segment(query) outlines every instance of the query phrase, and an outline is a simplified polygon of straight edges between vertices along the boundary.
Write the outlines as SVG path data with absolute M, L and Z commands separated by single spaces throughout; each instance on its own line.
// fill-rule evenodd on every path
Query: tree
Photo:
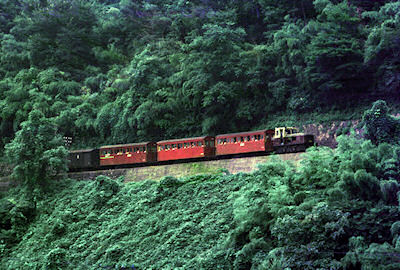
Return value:
M 332 98 L 345 97 L 354 93 L 359 93 L 365 91 L 369 85 L 368 77 L 365 76 L 363 61 L 362 42 L 364 38 L 362 34 L 362 25 L 354 7 L 350 6 L 346 2 L 342 2 L 335 5 L 330 1 L 314 1 L 319 14 L 316 21 L 310 22 L 304 29 L 311 38 L 309 43 L 306 48 L 306 52 L 305 60 L 306 66 L 305 71 L 306 79 L 303 83 L 305 88 L 309 89 L 314 97 L 321 102 L 328 103 L 332 103 Z
M 388 3 L 385 5 L 379 11 L 364 12 L 363 16 L 373 22 L 372 26 L 369 30 L 369 34 L 365 44 L 364 59 L 365 63 L 374 71 L 375 75 L 375 92 L 383 96 L 390 94 L 397 97 L 400 86 L 399 80 L 400 76 L 399 67 L 400 52 L 399 54 L 400 45 L 400 41 L 399 37 L 400 33 L 400 2 L 395 3 Z
M 184 59 L 182 67 L 182 82 L 181 94 L 190 106 L 189 110 L 195 119 L 200 117 L 203 133 L 213 134 L 224 131 L 237 129 L 235 122 L 238 104 L 242 95 L 243 83 L 243 72 L 240 63 L 240 54 L 243 50 L 245 33 L 244 29 L 235 27 L 229 21 L 225 25 L 213 24 L 204 25 L 202 30 L 203 34 L 196 37 L 184 48 L 188 56 Z
M 50 119 L 47 119 L 41 111 L 37 109 L 33 109 L 29 114 L 28 120 L 21 123 L 21 129 L 17 132 L 15 137 L 10 143 L 5 146 L 6 150 L 6 155 L 11 163 L 16 165 L 13 172 L 13 176 L 27 186 L 28 190 L 32 191 L 36 186 L 45 184 L 47 180 L 54 176 L 67 170 L 66 159 L 68 153 L 63 144 L 61 136 L 56 133 L 56 127 Z
M 400 122 L 390 115 L 389 114 L 389 109 L 385 101 L 379 100 L 374 102 L 371 109 L 366 111 L 363 116 L 363 120 L 365 127 L 366 135 L 365 133 L 366 138 L 371 140 L 375 144 L 379 144 L 384 142 L 391 143 L 396 143 L 400 135 Z

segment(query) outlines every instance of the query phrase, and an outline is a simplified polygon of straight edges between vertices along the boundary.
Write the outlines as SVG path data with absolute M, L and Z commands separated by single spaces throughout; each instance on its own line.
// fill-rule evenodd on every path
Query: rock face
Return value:
M 362 137 L 365 130 L 358 128 L 361 120 L 352 120 L 350 121 L 335 121 L 330 124 L 311 124 L 302 126 L 305 134 L 311 134 L 315 136 L 315 142 L 320 146 L 327 146 L 333 148 L 337 148 L 337 143 L 336 139 L 338 135 L 336 134 L 348 134 L 351 128 L 355 129 L 356 134 Z

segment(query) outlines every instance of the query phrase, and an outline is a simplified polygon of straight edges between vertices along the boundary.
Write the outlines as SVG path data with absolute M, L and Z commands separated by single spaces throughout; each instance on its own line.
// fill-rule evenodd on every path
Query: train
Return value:
M 314 145 L 314 136 L 310 134 L 299 133 L 298 129 L 294 127 L 277 127 L 279 128 L 226 134 L 222 134 L 215 136 L 204 136 L 198 137 L 167 140 L 155 142 L 153 141 L 148 142 L 101 146 L 100 148 L 76 150 L 69 151 L 69 170 L 74 171 L 93 170 L 111 168 L 130 165 L 150 165 L 163 164 L 167 162 L 199 160 L 233 156 L 256 153 L 276 153 L 276 154 L 305 151 L 309 147 Z

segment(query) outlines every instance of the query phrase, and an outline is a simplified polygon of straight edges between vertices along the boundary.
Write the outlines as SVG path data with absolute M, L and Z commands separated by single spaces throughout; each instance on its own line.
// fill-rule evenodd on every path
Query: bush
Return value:
M 374 102 L 371 108 L 364 113 L 363 117 L 363 121 L 365 128 L 365 137 L 370 140 L 375 144 L 379 144 L 385 142 L 389 143 L 394 144 L 398 143 L 400 136 L 400 122 L 390 115 L 389 114 L 389 109 L 385 101 L 379 100 Z

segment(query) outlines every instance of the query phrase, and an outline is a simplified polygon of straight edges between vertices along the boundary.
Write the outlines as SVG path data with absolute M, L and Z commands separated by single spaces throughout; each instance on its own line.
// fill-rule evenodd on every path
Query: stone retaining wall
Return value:
M 141 167 L 125 169 L 103 170 L 92 172 L 69 173 L 68 176 L 73 179 L 82 180 L 92 180 L 101 175 L 105 175 L 115 179 L 121 176 L 125 176 L 125 182 L 133 182 L 142 181 L 148 179 L 159 180 L 165 176 L 172 176 L 177 177 L 190 176 L 203 173 L 216 173 L 222 170 L 226 170 L 233 174 L 240 172 L 250 172 L 256 169 L 258 164 L 266 162 L 271 156 L 258 156 L 254 157 L 246 157 L 229 159 L 206 161 L 200 161 L 188 163 L 178 164 L 164 165 Z M 291 160 L 297 162 L 301 159 L 301 153 L 281 154 L 279 157 L 284 160 Z

